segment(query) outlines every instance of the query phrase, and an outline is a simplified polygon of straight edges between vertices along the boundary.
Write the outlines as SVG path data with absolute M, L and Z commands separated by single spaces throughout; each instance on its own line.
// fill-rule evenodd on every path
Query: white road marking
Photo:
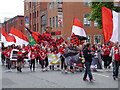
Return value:
M 92 73 L 92 74 L 101 76 L 109 78 L 110 76 L 105 75 L 96 73 Z

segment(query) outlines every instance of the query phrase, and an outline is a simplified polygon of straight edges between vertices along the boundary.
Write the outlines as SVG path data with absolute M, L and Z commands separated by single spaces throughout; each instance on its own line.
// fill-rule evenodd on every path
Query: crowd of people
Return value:
M 94 81 L 91 71 L 90 67 L 92 63 L 92 61 L 98 59 L 104 62 L 104 67 L 106 70 L 107 72 L 111 67 L 110 63 L 111 64 L 113 61 L 113 78 L 115 81 L 118 77 L 118 73 L 120 61 L 120 54 L 119 45 L 117 41 L 114 45 L 110 44 L 110 43 L 102 45 L 100 43 L 98 44 L 91 44 L 89 43 L 77 46 L 70 43 L 63 43 L 62 45 L 55 47 L 50 48 L 37 44 L 36 44 L 33 46 L 29 45 L 27 46 L 23 45 L 22 47 L 20 46 L 15 46 L 14 44 L 10 46 L 6 47 L 2 44 L 2 49 L 1 58 L 3 66 L 5 63 L 6 65 L 6 67 L 11 71 L 12 60 L 11 62 L 10 58 L 11 52 L 14 48 L 15 49 L 19 50 L 17 54 L 17 66 L 16 64 L 17 71 L 22 72 L 22 71 L 24 60 L 27 56 L 28 58 L 28 54 L 30 51 L 30 71 L 35 71 L 36 64 L 40 64 L 42 72 L 43 71 L 47 71 L 49 67 L 52 70 L 54 70 L 54 65 L 49 65 L 48 57 L 48 53 L 57 54 L 60 52 L 61 54 L 61 64 L 56 66 L 61 68 L 60 70 L 63 72 L 67 73 L 68 71 L 68 67 L 65 62 L 66 57 L 70 56 L 75 55 L 78 53 L 83 54 L 85 59 L 85 63 L 84 63 L 83 67 L 86 67 L 85 72 L 83 79 L 84 81 L 88 81 L 87 76 L 88 74 L 90 82 L 91 81 Z M 70 53 L 69 54 L 67 53 L 66 55 L 66 49 L 68 48 Z M 70 71 L 73 72 L 73 66 L 70 66 Z M 98 70 L 96 69 L 92 69 L 96 71 Z M 102 70 L 102 65 L 101 68 Z

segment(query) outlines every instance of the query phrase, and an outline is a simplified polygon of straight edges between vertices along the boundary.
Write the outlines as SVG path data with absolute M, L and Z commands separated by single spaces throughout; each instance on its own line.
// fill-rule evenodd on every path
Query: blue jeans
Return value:
M 91 63 L 89 62 L 85 62 L 86 69 L 84 75 L 83 79 L 85 80 L 87 77 L 87 73 L 88 75 L 90 80 L 93 79 L 93 78 L 90 67 L 91 65 Z
M 118 77 L 118 74 L 120 61 L 114 61 L 113 64 L 113 76 Z

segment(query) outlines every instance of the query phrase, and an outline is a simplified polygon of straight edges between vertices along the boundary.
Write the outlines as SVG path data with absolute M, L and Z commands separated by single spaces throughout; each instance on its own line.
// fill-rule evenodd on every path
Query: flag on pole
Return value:
M 1 40 L 4 44 L 4 46 L 6 46 L 11 45 L 16 43 L 16 41 L 15 37 L 6 33 L 3 27 L 1 27 Z
M 36 42 L 32 36 L 30 36 L 29 41 L 29 43 L 33 46 Z
M 24 44 L 27 46 L 29 42 L 28 43 L 28 38 L 21 32 L 15 28 L 13 27 L 11 27 L 10 34 L 11 35 L 13 35 L 15 37 L 16 41 L 16 45 L 21 45 L 22 46 Z
M 72 30 L 72 35 L 74 33 L 78 38 L 78 39 L 82 40 L 86 40 L 87 38 L 86 39 L 86 34 L 80 21 L 76 18 L 74 18 Z
M 38 39 L 41 35 L 38 33 L 31 30 L 27 27 L 25 27 L 30 33 L 38 45 L 38 42 L 39 44 Z
M 113 42 L 119 41 L 119 36 L 118 38 L 119 34 L 119 28 L 117 27 L 119 27 L 118 23 L 120 22 L 118 21 L 119 19 L 118 20 L 119 13 L 116 12 L 111 10 L 112 9 L 105 8 L 107 7 L 102 7 L 102 20 L 103 30 L 104 38 L 106 43 L 110 41 Z

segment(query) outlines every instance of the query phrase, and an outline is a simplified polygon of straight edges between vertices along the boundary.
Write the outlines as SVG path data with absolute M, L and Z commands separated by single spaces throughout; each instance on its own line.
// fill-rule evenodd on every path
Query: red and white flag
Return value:
M 106 43 L 110 41 L 113 42 L 119 41 L 119 37 L 118 36 L 120 35 L 119 30 L 118 26 L 119 27 L 118 23 L 120 22 L 118 21 L 119 19 L 118 20 L 119 13 L 116 12 L 111 10 L 112 9 L 105 8 L 107 7 L 102 7 L 102 20 L 103 30 L 104 38 Z
M 15 37 L 6 33 L 3 27 L 1 27 L 1 40 L 4 44 L 5 47 L 9 45 L 15 44 L 16 42 L 16 41 Z
M 22 47 L 23 44 L 28 45 L 29 42 L 27 37 L 21 32 L 13 27 L 11 27 L 10 34 L 11 35 L 13 35 L 15 37 L 16 41 L 16 45 L 21 45 Z
M 74 32 L 75 35 L 86 38 L 86 34 L 80 21 L 76 18 L 74 18 L 72 30 L 72 35 Z

